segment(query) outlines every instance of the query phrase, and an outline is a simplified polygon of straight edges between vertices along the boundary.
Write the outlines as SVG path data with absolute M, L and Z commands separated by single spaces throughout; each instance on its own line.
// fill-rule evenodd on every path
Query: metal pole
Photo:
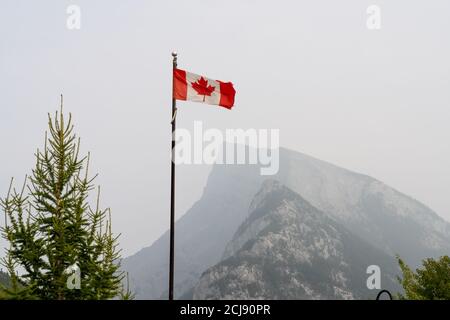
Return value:
M 175 168 L 174 157 L 175 141 L 176 117 L 176 100 L 172 95 L 172 131 L 171 154 L 171 196 L 170 219 L 170 255 L 169 278 L 169 300 L 174 300 L 174 269 L 175 229 Z M 173 61 L 173 70 L 175 70 L 177 66 L 177 53 L 172 51 Z M 173 95 L 173 89 L 172 92 Z

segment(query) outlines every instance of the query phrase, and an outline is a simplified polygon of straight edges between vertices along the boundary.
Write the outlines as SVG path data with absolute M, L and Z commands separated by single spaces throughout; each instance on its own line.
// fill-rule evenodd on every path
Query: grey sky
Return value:
M 450 89 L 449 1 L 445 0 L 419 1 L 236 1 L 38 1 L 2 0 L 0 4 L 0 132 L 2 139 L 0 171 L 0 194 L 4 196 L 11 175 L 21 180 L 34 164 L 33 152 L 43 144 L 47 112 L 55 112 L 61 92 L 65 97 L 65 110 L 73 113 L 77 133 L 81 136 L 83 150 L 92 152 L 92 170 L 101 174 L 97 182 L 102 185 L 102 203 L 112 208 L 115 230 L 122 233 L 121 243 L 126 256 L 149 244 L 168 228 L 169 208 L 169 161 L 171 74 L 171 50 L 178 50 L 180 68 L 213 78 L 232 81 L 237 89 L 236 107 L 233 111 L 192 103 L 179 103 L 178 126 L 191 128 L 194 120 L 203 120 L 205 127 L 228 128 L 280 128 L 281 145 L 374 177 L 423 202 L 449 221 L 450 149 Z M 183 166 L 178 173 L 178 217 L 200 196 L 209 169 L 201 166 Z M 371 3 L 381 7 L 381 30 L 368 30 L 366 9 Z M 66 9 L 72 3 L 81 7 L 81 30 L 68 30 Z

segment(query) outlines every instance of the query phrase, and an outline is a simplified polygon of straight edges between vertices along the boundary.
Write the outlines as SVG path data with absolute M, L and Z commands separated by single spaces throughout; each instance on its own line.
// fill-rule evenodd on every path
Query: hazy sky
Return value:
M 77 133 L 82 137 L 82 150 L 92 152 L 92 170 L 100 174 L 97 182 L 102 185 L 102 205 L 112 207 L 114 229 L 122 233 L 121 244 L 127 255 L 149 245 L 169 227 L 169 160 L 171 89 L 171 50 L 179 51 L 179 67 L 220 80 L 233 81 L 237 90 L 236 106 L 232 111 L 193 103 L 179 103 L 178 127 L 191 128 L 194 120 L 202 120 L 206 128 L 280 128 L 281 145 L 374 177 L 428 205 L 443 217 L 450 221 L 450 128 L 448 124 L 450 117 L 450 4 L 449 0 L 415 1 L 408 0 L 372 1 L 215 1 L 211 0 L 169 1 L 43 1 L 1 0 L 0 5 L 0 133 L 2 138 L 0 164 L 0 195 L 5 195 L 11 175 L 21 180 L 34 164 L 33 153 L 43 142 L 47 113 L 57 111 L 60 92 L 65 95 L 65 110 L 73 113 Z M 209 169 L 202 166 L 183 166 L 178 172 L 177 213 L 180 217 L 200 195 Z M 81 10 L 81 30 L 70 30 L 66 28 L 67 6 L 77 4 Z M 366 25 L 368 5 L 378 5 L 381 10 L 381 30 L 369 30 Z

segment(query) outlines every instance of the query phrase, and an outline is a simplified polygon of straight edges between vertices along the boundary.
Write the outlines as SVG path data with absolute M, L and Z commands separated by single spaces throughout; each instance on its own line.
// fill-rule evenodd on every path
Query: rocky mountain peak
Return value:
M 365 270 L 373 262 L 383 266 L 385 286 L 394 287 L 395 259 L 383 253 L 368 243 L 353 234 L 326 214 L 310 204 L 299 195 L 277 181 L 265 181 L 253 200 L 252 210 L 227 246 L 221 262 L 204 272 L 194 290 L 194 298 L 201 299 L 349 299 L 369 297 L 370 293 L 365 286 Z

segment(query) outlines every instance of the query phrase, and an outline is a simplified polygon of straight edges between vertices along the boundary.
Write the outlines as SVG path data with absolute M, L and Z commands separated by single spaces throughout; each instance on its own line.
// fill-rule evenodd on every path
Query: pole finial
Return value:
M 173 68 L 175 69 L 177 66 L 177 53 L 176 51 L 172 51 L 173 63 Z

